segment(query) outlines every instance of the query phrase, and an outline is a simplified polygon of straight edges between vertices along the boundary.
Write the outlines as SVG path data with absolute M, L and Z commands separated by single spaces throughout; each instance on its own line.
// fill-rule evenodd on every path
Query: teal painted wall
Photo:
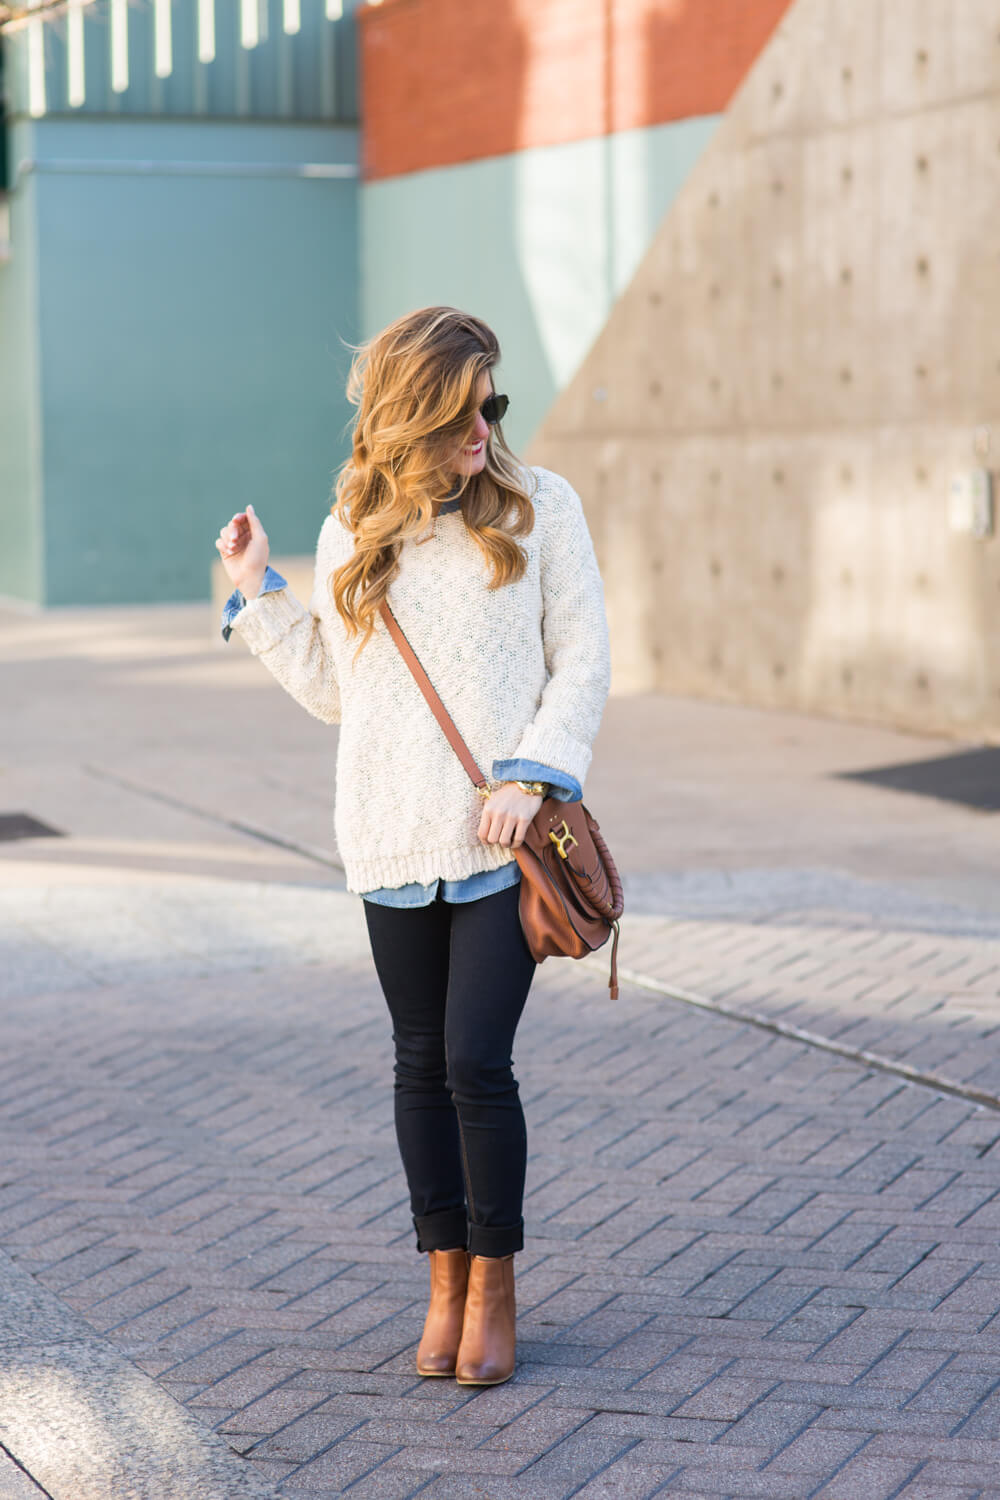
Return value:
M 31 166 L 22 174 L 15 197 L 31 194 L 37 203 L 37 273 L 45 509 L 45 603 L 68 604 L 208 598 L 214 535 L 233 511 L 254 502 L 278 551 L 310 551 L 328 503 L 332 474 L 346 450 L 344 382 L 350 357 L 342 342 L 357 338 L 357 181 L 295 175 L 295 164 L 356 163 L 357 134 L 348 128 L 156 120 L 60 119 L 35 122 Z
M 721 118 L 711 116 L 367 183 L 361 189 L 361 321 L 366 337 L 409 309 L 434 303 L 454 304 L 484 317 L 497 330 L 504 352 L 502 380 L 513 402 L 505 426 L 511 446 L 524 450 L 558 392 L 567 384 L 605 323 L 613 303 L 629 283 L 662 218 Z
M 36 196 L 32 182 L 11 203 L 11 232 L 19 251 L 0 267 L 0 595 L 40 604 L 44 595 L 42 567 L 42 484 L 38 330 L 36 311 Z M 25 123 L 12 127 L 9 143 L 12 151 L 22 155 L 31 152 L 32 128 Z
M 260 41 L 248 50 L 240 43 L 240 0 L 215 0 L 215 57 L 199 62 L 195 0 L 172 4 L 173 72 L 155 77 L 152 0 L 129 0 L 127 89 L 111 88 L 109 5 L 100 0 L 83 13 L 85 100 L 70 108 L 65 16 L 45 25 L 45 115 L 31 121 L 26 31 L 5 37 L 0 45 L 10 122 L 12 257 L 0 270 L 0 526 L 0 593 L 49 605 L 208 598 L 213 537 L 231 512 L 253 499 L 281 551 L 310 551 L 328 503 L 332 475 L 346 452 L 345 343 L 359 337 L 356 0 L 344 0 L 342 18 L 328 20 L 323 0 L 302 0 L 300 32 L 284 33 L 281 0 L 259 0 Z

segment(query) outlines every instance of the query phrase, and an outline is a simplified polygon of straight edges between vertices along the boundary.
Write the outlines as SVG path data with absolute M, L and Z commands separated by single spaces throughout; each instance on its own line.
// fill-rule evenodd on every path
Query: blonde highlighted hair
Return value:
M 517 539 L 533 529 L 532 478 L 508 448 L 498 424 L 490 428 L 483 471 L 458 477 L 450 466 L 475 426 L 480 376 L 492 370 L 501 355 L 498 340 L 490 328 L 479 319 L 449 307 L 430 307 L 403 316 L 357 349 L 347 386 L 348 397 L 358 408 L 351 455 L 338 476 L 332 510 L 354 537 L 353 556 L 332 574 L 333 601 L 350 635 L 360 635 L 359 651 L 371 637 L 377 612 L 397 571 L 401 543 L 424 532 L 432 522 L 434 502 L 461 492 L 464 524 L 489 565 L 488 588 L 498 588 L 523 576 L 526 560 Z

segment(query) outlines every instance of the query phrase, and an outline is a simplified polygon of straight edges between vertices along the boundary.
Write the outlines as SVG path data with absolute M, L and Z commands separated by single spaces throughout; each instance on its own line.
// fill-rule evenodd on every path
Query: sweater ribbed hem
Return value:
M 528 726 L 524 732 L 512 758 L 531 760 L 568 774 L 576 780 L 582 788 L 592 757 L 591 747 L 560 730 L 541 726 L 536 723 Z
M 499 868 L 512 862 L 515 856 L 505 846 L 483 844 L 476 847 L 449 848 L 394 856 L 355 857 L 341 848 L 340 852 L 344 865 L 348 890 L 359 894 L 384 888 L 395 888 L 416 882 L 425 885 L 436 879 L 459 880 L 480 872 Z
M 233 626 L 256 657 L 281 642 L 305 615 L 304 607 L 286 588 L 260 595 L 248 601 L 234 619 Z

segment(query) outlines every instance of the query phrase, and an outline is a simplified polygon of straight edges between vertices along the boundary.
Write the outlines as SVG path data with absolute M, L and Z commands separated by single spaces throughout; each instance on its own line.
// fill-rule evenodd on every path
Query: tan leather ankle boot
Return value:
M 457 1354 L 461 1337 L 466 1296 L 469 1258 L 466 1249 L 429 1251 L 431 1289 L 430 1302 L 417 1355 L 416 1365 L 418 1374 L 425 1376 L 447 1376 L 455 1374 Z
M 463 1385 L 494 1385 L 508 1381 L 515 1367 L 516 1328 L 516 1309 L 513 1256 L 497 1258 L 472 1255 L 470 1261 L 464 1320 L 456 1367 L 456 1382 Z

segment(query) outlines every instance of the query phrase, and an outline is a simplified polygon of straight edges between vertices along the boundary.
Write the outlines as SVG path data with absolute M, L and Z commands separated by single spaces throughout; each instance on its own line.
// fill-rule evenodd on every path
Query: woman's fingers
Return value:
M 501 826 L 495 814 L 486 809 L 481 820 L 479 835 L 484 842 L 495 843 L 499 841 Z
M 523 842 L 527 826 L 526 822 L 507 815 L 491 815 L 485 812 L 480 824 L 479 837 L 488 843 L 498 843 L 504 846 L 516 846 Z
M 250 506 L 245 510 L 234 514 L 229 522 L 222 526 L 214 544 L 226 573 L 236 587 L 253 595 L 258 594 L 268 555 L 268 539 Z
M 250 525 L 246 522 L 245 513 L 238 513 L 231 522 L 221 528 L 216 546 L 224 556 L 234 556 L 245 550 L 251 539 L 252 534 Z
M 482 841 L 515 848 L 523 844 L 533 816 L 542 803 L 542 797 L 524 794 L 521 790 L 507 784 L 495 790 L 484 806 L 478 830 L 478 836 Z

